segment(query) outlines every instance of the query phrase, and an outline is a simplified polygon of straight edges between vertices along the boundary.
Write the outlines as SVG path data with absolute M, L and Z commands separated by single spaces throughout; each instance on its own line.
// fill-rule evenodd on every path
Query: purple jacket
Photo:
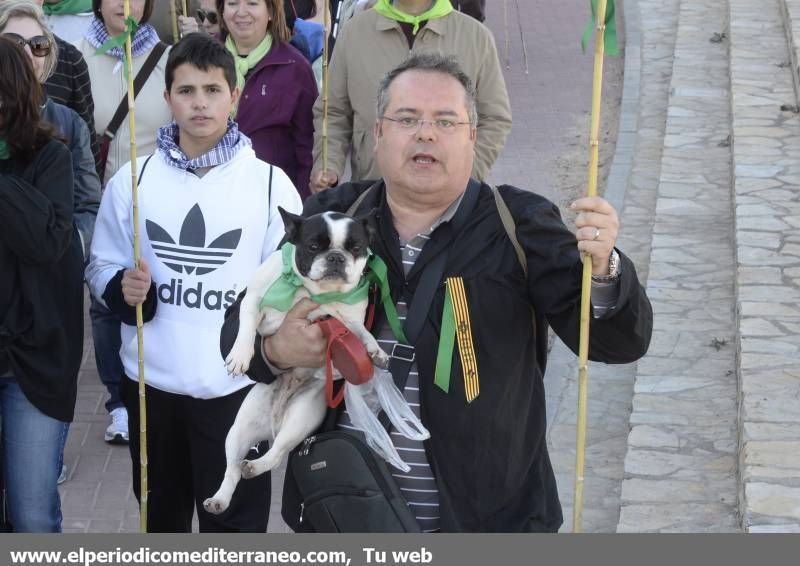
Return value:
M 254 150 L 258 158 L 281 168 L 290 178 L 304 201 L 310 194 L 308 185 L 312 164 L 313 132 L 313 119 L 312 108 L 317 97 L 318 91 L 312 69 L 303 55 L 289 44 L 276 42 L 265 57 L 248 74 L 238 107 L 237 120 L 240 130 L 252 140 Z

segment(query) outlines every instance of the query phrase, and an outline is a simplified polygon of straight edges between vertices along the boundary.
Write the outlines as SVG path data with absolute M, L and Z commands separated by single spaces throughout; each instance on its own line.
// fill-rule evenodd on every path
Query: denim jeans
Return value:
M 67 432 L 66 423 L 47 416 L 30 403 L 14 378 L 0 378 L 0 423 L 2 438 L 2 448 L 0 458 L 3 468 L 10 519 L 15 532 L 60 532 L 62 519 L 60 499 L 57 487 L 58 470 L 56 465 L 61 457 L 64 438 Z
M 121 338 L 121 321 L 108 309 L 93 297 L 91 298 L 90 313 L 97 370 L 101 381 L 106 387 L 110 397 L 105 406 L 108 412 L 123 406 L 120 396 L 119 389 L 120 380 L 124 377 L 124 369 L 120 358 Z

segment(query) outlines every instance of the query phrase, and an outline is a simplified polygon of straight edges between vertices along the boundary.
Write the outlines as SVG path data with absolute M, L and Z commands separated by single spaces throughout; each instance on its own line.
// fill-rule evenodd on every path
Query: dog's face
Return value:
M 366 215 L 353 218 L 340 213 L 326 212 L 305 218 L 289 213 L 279 207 L 284 223 L 288 241 L 295 245 L 294 270 L 302 278 L 305 288 L 315 294 L 334 291 L 347 292 L 356 286 L 360 279 L 368 258 L 368 249 L 374 233 L 374 218 L 377 208 Z

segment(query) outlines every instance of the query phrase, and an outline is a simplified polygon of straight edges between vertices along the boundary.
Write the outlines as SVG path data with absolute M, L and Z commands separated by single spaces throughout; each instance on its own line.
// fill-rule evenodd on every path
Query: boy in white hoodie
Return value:
M 121 356 L 127 378 L 121 381 L 121 395 L 128 410 L 134 491 L 139 498 L 139 437 L 138 374 L 135 304 L 143 304 L 148 433 L 149 495 L 148 523 L 150 532 L 191 532 L 193 509 L 197 509 L 200 532 L 266 531 L 270 497 L 270 475 L 240 482 L 228 512 L 217 517 L 203 510 L 202 501 L 214 492 L 225 470 L 224 441 L 239 407 L 253 382 L 244 376 L 229 377 L 219 353 L 219 333 L 224 313 L 261 262 L 276 248 L 285 231 L 277 206 L 299 214 L 302 202 L 286 173 L 257 159 L 246 136 L 228 118 L 238 96 L 233 59 L 220 43 L 202 34 L 190 34 L 173 47 L 166 66 L 166 99 L 175 121 L 159 130 L 156 153 L 138 159 L 139 211 L 142 259 L 140 270 L 134 269 L 132 239 L 131 172 L 128 163 L 108 183 L 100 207 L 87 277 L 92 293 L 123 320 Z

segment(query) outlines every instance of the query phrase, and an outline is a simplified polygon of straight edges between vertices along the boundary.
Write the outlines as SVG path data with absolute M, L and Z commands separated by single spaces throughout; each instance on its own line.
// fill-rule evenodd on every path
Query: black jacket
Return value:
M 65 139 L 72 156 L 73 181 L 74 221 L 78 229 L 83 247 L 84 257 L 88 258 L 90 246 L 100 201 L 101 185 L 91 150 L 90 141 L 91 136 L 88 127 L 75 111 L 48 98 L 42 111 L 42 118 L 53 125 Z
M 85 122 L 89 131 L 90 146 L 97 170 L 99 170 L 100 150 L 95 130 L 94 115 L 94 105 L 88 68 L 86 61 L 80 51 L 75 46 L 56 36 L 56 42 L 58 46 L 58 59 L 56 67 L 53 73 L 45 82 L 43 86 L 47 96 L 56 102 L 74 110 Z
M 29 401 L 47 416 L 63 421 L 72 421 L 77 391 L 77 376 L 82 357 L 83 337 L 83 258 L 79 238 L 73 224 L 72 162 L 68 149 L 58 141 L 49 141 L 27 165 L 11 160 L 0 160 L 0 305 L 0 375 L 13 374 Z
M 412 297 L 426 264 L 449 245 L 445 276 L 461 276 L 465 283 L 480 382 L 480 396 L 467 405 L 459 356 L 454 356 L 450 389 L 447 395 L 432 384 L 439 337 L 444 296 L 443 286 L 437 293 L 417 346 L 422 419 L 432 436 L 424 445 L 440 490 L 441 527 L 443 531 L 523 532 L 534 531 L 556 531 L 562 522 L 561 508 L 545 441 L 546 418 L 543 379 L 547 356 L 547 324 L 577 353 L 582 266 L 573 233 L 566 228 L 555 205 L 540 196 L 508 186 L 498 189 L 514 216 L 517 237 L 527 256 L 528 272 L 527 282 L 508 235 L 503 228 L 490 187 L 482 185 L 475 205 L 460 233 L 451 235 L 449 222 L 436 229 L 408 276 L 404 278 L 396 233 L 382 187 L 368 196 L 360 206 L 361 213 L 378 205 L 378 232 L 372 248 L 387 263 L 393 298 Z M 610 363 L 632 363 L 646 352 L 652 331 L 652 310 L 631 261 L 621 253 L 622 269 L 619 300 L 613 315 L 591 322 L 590 359 Z M 306 202 L 304 216 L 328 210 L 344 212 L 369 183 L 348 184 L 320 193 Z M 286 477 L 282 512 L 289 525 L 298 528 L 297 517 L 300 508 L 291 477 Z M 266 367 L 256 355 L 252 377 L 269 380 Z

